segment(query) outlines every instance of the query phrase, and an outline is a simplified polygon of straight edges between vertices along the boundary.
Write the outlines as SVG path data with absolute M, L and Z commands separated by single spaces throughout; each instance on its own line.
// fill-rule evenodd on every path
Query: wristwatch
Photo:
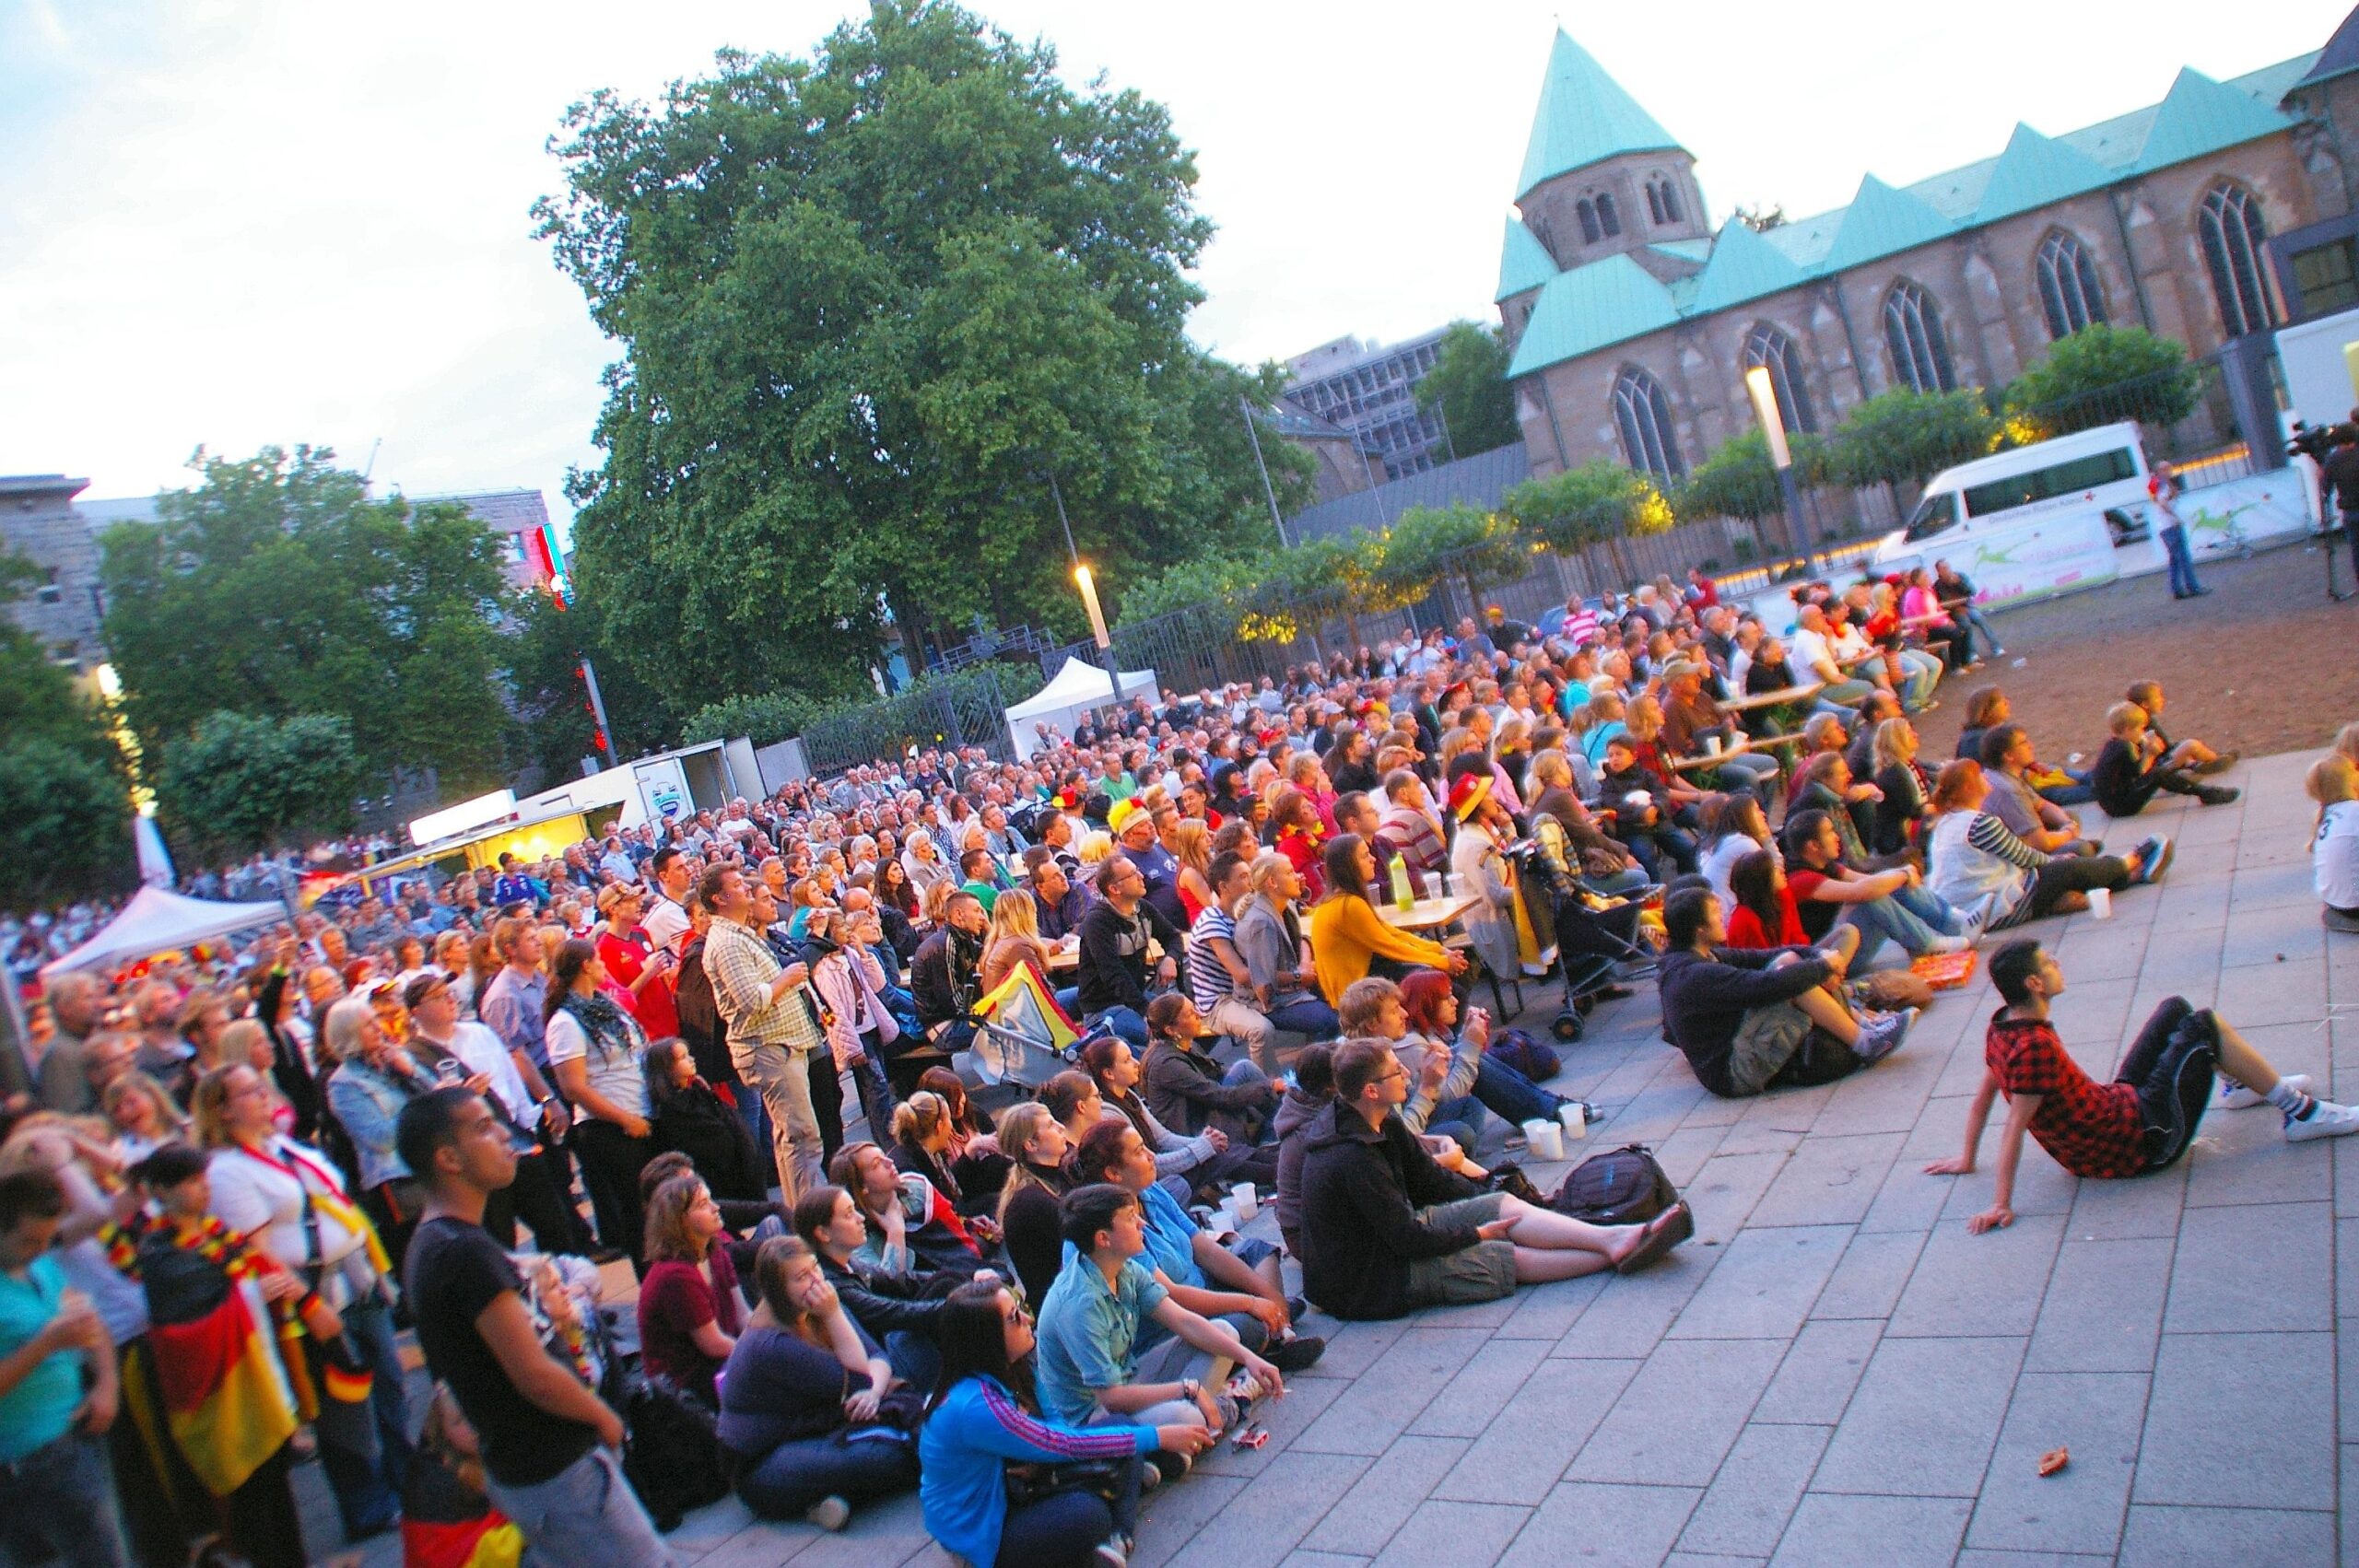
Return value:
M 1203 1392 L 1202 1384 L 1195 1378 L 1182 1378 L 1180 1383 L 1183 1398 L 1191 1402 L 1194 1402 L 1200 1399 Z

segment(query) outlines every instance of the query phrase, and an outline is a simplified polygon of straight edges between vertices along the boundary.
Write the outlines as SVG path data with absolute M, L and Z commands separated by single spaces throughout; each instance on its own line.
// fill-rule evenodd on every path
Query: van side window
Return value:
M 1957 493 L 1942 491 L 1926 494 L 1909 519 L 1905 536 L 1909 541 L 1920 540 L 1946 531 L 1958 521 Z
M 2135 458 L 2128 449 L 2118 449 L 2006 476 L 1966 488 L 1963 493 L 1967 516 L 1978 518 L 2136 477 Z

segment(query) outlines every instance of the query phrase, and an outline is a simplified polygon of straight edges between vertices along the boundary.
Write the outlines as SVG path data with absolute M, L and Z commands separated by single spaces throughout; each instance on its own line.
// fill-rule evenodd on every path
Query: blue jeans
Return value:
M 126 1568 L 130 1561 L 103 1439 L 71 1432 L 17 1460 L 0 1465 L 0 1494 L 6 1498 L 0 1509 L 0 1560 L 11 1564 L 58 1560 L 76 1568 Z M 117 1419 L 132 1421 L 131 1411 L 122 1410 Z
M 913 1441 L 901 1433 L 850 1439 L 839 1433 L 828 1437 L 783 1443 L 757 1462 L 742 1467 L 734 1489 L 752 1512 L 761 1518 L 796 1520 L 821 1500 L 838 1495 L 855 1504 L 908 1492 L 917 1484 L 919 1469 Z
M 1534 1118 L 1553 1118 L 1564 1100 L 1538 1085 L 1512 1065 L 1485 1054 L 1480 1060 L 1474 1086 L 1474 1097 L 1488 1109 L 1517 1126 Z
M 1078 1004 L 1079 989 L 1078 986 L 1058 988 L 1053 994 L 1058 1006 L 1071 1017 Z
M 1131 1045 L 1135 1053 L 1143 1054 L 1148 1048 L 1149 1039 L 1144 1020 L 1137 1012 L 1126 1006 L 1118 1006 L 1090 1015 L 1086 1021 L 1086 1026 L 1094 1028 L 1101 1025 Z
M 1302 1034 L 1314 1041 L 1332 1039 L 1341 1031 L 1340 1020 L 1334 1010 L 1320 997 L 1309 995 L 1276 1007 L 1265 1015 L 1275 1027 L 1284 1031 Z
M 2061 769 L 2072 782 L 2069 784 L 2045 787 L 2036 791 L 2042 798 L 2054 804 L 2067 807 L 2088 803 L 2095 800 L 2095 792 L 2087 771 L 2066 767 Z
M 576 1568 L 593 1562 L 604 1568 L 676 1568 L 677 1560 L 661 1539 L 612 1452 L 601 1445 L 544 1483 L 512 1488 L 487 1477 L 487 1491 L 491 1502 L 516 1525 L 526 1544 L 522 1562 L 523 1568 Z
M 772 1176 L 771 1186 L 780 1186 L 780 1178 L 776 1171 L 769 1118 L 761 1095 L 751 1086 L 741 1082 L 731 1089 L 736 1099 L 736 1112 L 753 1138 L 757 1148 L 769 1160 Z
M 1846 906 L 1843 919 L 1860 931 L 1860 945 L 1852 962 L 1863 965 L 1872 959 L 1886 941 L 1895 942 L 1910 954 L 1921 953 L 1936 936 L 1949 934 L 1955 916 L 1947 905 L 1921 887 L 1905 887 L 1898 893 L 1873 901 Z
M 878 1051 L 873 1034 L 864 1037 L 865 1057 L 847 1070 L 856 1090 L 873 1138 L 881 1142 L 889 1138 L 894 1100 Z
M 2175 598 L 2191 595 L 2202 591 L 2196 577 L 2185 527 L 2176 524 L 2161 530 L 2159 536 L 2166 554 L 2170 589 Z
M 1969 605 L 1955 613 L 1970 631 L 1980 632 L 1994 658 L 2004 651 L 1983 613 Z M 1971 638 L 1969 635 L 1968 644 L 1970 649 Z
M 414 1451 L 406 1431 L 405 1375 L 393 1335 L 391 1308 L 383 1305 L 354 1303 L 341 1313 L 347 1334 L 373 1377 L 366 1421 L 372 1433 L 346 1428 L 343 1443 L 322 1432 L 321 1458 L 348 1538 L 357 1538 L 386 1527 L 399 1516 L 399 1503 Z

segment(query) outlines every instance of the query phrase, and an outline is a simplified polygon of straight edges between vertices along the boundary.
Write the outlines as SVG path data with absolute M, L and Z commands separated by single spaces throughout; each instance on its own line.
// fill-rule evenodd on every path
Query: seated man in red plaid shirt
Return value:
M 1971 1175 L 1994 1096 L 2004 1094 L 2009 1108 L 1999 1147 L 1993 1205 L 1967 1222 L 1973 1235 L 2013 1223 L 2012 1196 L 2025 1130 L 2064 1168 L 2087 1178 L 2118 1178 L 2166 1168 L 2184 1153 L 2212 1095 L 2216 1072 L 2236 1086 L 2222 1095 L 2223 1106 L 2272 1105 L 2281 1110 L 2289 1142 L 2359 1132 L 2359 1110 L 2313 1097 L 2307 1076 L 2283 1076 L 2224 1020 L 2173 996 L 2146 1022 L 2111 1083 L 2095 1083 L 2066 1051 L 2048 1020 L 2050 1002 L 2066 989 L 2060 967 L 2035 939 L 2022 938 L 2001 946 L 1989 959 L 1991 979 L 2006 1004 L 1993 1015 L 1986 1036 L 1986 1071 L 1968 1112 L 1964 1153 L 1927 1164 L 1929 1174 Z

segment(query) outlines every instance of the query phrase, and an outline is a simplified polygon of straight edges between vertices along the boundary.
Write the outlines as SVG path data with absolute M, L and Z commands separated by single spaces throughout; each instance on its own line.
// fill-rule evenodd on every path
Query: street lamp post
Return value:
M 1745 384 L 1766 438 L 1796 547 L 1808 564 L 1814 552 L 1810 527 L 1802 510 L 1799 486 L 1792 470 L 1791 456 L 1770 369 L 1766 366 L 1755 365 L 1745 371 Z

